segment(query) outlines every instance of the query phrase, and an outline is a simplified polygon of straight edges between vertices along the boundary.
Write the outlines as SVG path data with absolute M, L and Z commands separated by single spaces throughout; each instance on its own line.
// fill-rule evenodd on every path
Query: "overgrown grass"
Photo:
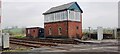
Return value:
M 15 38 L 25 38 L 25 36 L 15 36 Z
M 23 51 L 29 51 L 31 49 L 27 49 L 21 48 L 22 49 L 18 49 L 10 50 L 6 50 L 0 51 L 1 52 L 23 52 L 21 51 L 25 52 Z

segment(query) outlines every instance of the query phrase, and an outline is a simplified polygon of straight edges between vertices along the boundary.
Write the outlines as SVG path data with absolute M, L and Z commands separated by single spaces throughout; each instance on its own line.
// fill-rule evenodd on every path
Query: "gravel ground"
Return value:
M 7 52 L 118 52 L 118 44 L 117 40 L 113 40 L 115 39 L 111 40 L 107 40 L 97 41 L 92 41 L 90 40 L 86 42 L 93 42 L 98 44 L 85 44 L 81 43 L 76 45 L 74 44 L 59 44 L 59 46 L 55 46 L 49 47 L 42 46 L 39 48 L 28 47 L 20 45 L 12 44 L 10 44 L 10 50 L 7 50 Z
M 118 44 L 117 40 L 104 40 L 100 41 L 86 41 L 89 42 L 94 42 L 98 44 L 81 44 L 81 43 L 77 45 L 71 44 L 58 44 L 60 45 L 56 47 L 52 47 L 44 48 L 46 47 L 40 48 L 35 49 L 37 48 L 35 48 L 30 51 L 35 52 L 118 52 Z
M 10 44 L 10 48 L 7 50 L 2 51 L 5 52 L 18 52 L 27 51 L 31 49 L 31 47 L 22 46 L 22 45 Z
M 112 46 L 108 47 L 94 47 L 84 48 L 86 47 L 82 48 L 71 48 L 65 47 L 67 48 L 63 47 L 51 48 L 44 48 L 32 49 L 31 52 L 118 52 L 118 48 L 117 50 L 118 47 Z

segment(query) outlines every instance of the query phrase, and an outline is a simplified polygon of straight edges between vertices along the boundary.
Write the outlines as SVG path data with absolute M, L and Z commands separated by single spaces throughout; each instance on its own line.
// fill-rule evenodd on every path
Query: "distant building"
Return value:
M 44 38 L 44 29 L 39 27 L 32 27 L 30 28 L 26 28 L 26 37 L 37 38 Z
M 79 5 L 78 6 L 77 2 L 72 2 L 67 4 L 66 4 L 55 7 L 50 8 L 49 10 L 44 13 L 43 12 L 44 18 L 44 23 L 45 33 L 44 34 L 46 38 L 81 38 L 82 36 L 82 14 L 83 12 Z

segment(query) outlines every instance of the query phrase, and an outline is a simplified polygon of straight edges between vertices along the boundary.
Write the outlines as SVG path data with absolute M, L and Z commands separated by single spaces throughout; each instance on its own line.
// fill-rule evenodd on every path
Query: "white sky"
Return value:
M 8 2 L 69 2 L 74 1 L 87 2 L 118 2 L 120 0 L 58 0 L 60 1 L 56 0 L 3 0 L 1 1 Z
M 118 0 L 59 0 L 61 1 L 55 0 L 46 0 L 42 1 L 38 0 L 1 0 L 3 1 L 2 4 L 2 26 L 3 28 L 9 26 L 36 26 L 44 27 L 44 18 L 42 14 L 43 13 L 49 9 L 49 8 L 57 6 L 68 3 L 74 1 L 75 1 L 79 4 L 83 11 L 83 28 L 88 28 L 89 26 L 93 28 L 95 28 L 99 26 L 106 27 L 118 27 Z

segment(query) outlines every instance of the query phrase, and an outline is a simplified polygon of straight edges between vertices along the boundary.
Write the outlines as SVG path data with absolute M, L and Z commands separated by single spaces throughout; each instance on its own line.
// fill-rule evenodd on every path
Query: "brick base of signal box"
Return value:
M 45 32 L 44 34 L 46 38 L 52 38 L 50 37 L 57 38 L 55 37 L 60 38 L 71 38 L 69 39 L 76 38 L 81 38 L 82 36 L 82 23 L 81 22 L 71 21 L 61 21 L 57 22 L 53 22 L 47 23 L 44 24 Z M 61 35 L 58 34 L 58 29 L 59 27 L 62 28 Z M 52 31 L 50 36 L 49 32 L 49 28 L 51 28 L 51 32 Z

